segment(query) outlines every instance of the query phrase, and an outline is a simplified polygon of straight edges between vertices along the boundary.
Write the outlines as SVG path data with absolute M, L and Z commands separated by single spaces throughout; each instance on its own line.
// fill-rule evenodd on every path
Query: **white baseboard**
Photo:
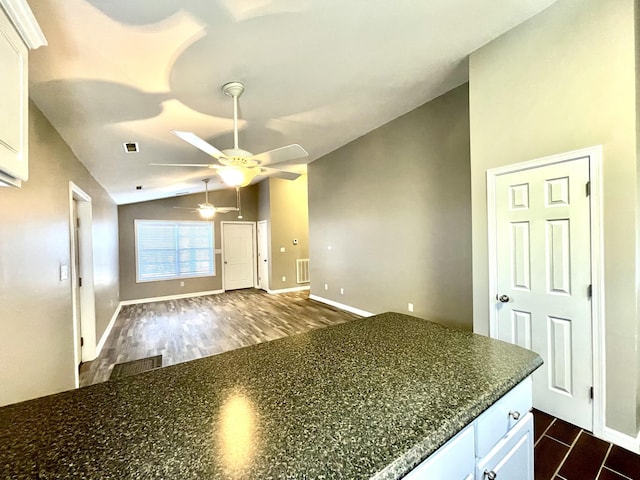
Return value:
M 310 286 L 306 285 L 308 286 L 295 287 L 273 290 L 269 289 L 265 290 L 267 293 L 272 294 L 276 294 L 294 292 L 308 290 L 310 289 Z
M 214 290 L 208 291 L 197 292 L 182 294 L 148 298 L 140 299 L 128 300 L 120 302 L 121 305 L 131 305 L 170 300 L 188 298 L 224 293 L 224 290 Z
M 631 436 L 605 426 L 602 433 L 604 437 L 601 439 L 619 446 L 640 455 L 640 434 L 636 437 Z
M 108 325 L 102 335 L 96 347 L 96 359 L 100 354 L 102 349 L 113 327 L 122 307 L 122 302 L 120 302 L 112 316 L 110 321 Z
M 338 302 L 314 295 L 310 295 L 309 298 L 316 301 L 330 305 L 335 307 L 363 317 L 369 317 L 375 315 L 374 313 L 368 312 L 348 305 L 342 304 Z

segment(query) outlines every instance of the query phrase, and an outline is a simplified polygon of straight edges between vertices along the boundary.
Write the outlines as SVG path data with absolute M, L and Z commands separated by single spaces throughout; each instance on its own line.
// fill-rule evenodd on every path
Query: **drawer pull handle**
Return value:
M 521 414 L 517 411 L 510 411 L 508 415 L 516 421 L 520 418 Z
M 494 480 L 497 478 L 497 474 L 493 471 L 489 471 L 485 470 L 484 473 L 483 478 L 485 478 L 489 480 Z

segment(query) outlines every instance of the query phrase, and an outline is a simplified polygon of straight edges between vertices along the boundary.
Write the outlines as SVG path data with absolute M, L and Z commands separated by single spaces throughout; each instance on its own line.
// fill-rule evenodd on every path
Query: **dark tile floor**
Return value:
M 640 456 L 596 438 L 586 431 L 547 414 L 534 409 L 535 441 L 534 455 L 535 475 L 535 480 L 640 480 Z

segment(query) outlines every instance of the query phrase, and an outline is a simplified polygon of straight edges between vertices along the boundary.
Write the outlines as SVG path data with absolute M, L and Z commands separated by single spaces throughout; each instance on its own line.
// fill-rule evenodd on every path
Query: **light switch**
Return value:
M 65 264 L 61 264 L 60 267 L 60 281 L 63 281 L 68 280 L 69 276 L 69 266 Z
M 280 252 L 283 253 L 285 252 L 285 247 L 280 247 Z

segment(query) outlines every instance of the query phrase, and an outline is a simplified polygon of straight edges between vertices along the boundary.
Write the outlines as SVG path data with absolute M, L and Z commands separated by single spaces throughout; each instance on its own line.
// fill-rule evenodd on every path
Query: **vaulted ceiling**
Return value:
M 204 190 L 201 179 L 216 174 L 210 169 L 152 166 L 148 163 L 212 163 L 212 158 L 169 133 L 170 129 L 192 131 L 222 150 L 233 145 L 232 100 L 221 92 L 222 85 L 233 80 L 245 83 L 246 90 L 240 98 L 240 147 L 256 153 L 293 143 L 301 144 L 310 154 L 306 161 L 314 160 L 468 80 L 467 54 L 551 5 L 556 0 L 232 0 L 28 0 L 50 44 L 30 53 L 30 96 L 84 164 L 119 205 Z M 139 154 L 125 153 L 122 142 L 139 142 Z M 223 188 L 217 179 L 210 187 Z M 303 171 L 304 165 L 287 167 Z

